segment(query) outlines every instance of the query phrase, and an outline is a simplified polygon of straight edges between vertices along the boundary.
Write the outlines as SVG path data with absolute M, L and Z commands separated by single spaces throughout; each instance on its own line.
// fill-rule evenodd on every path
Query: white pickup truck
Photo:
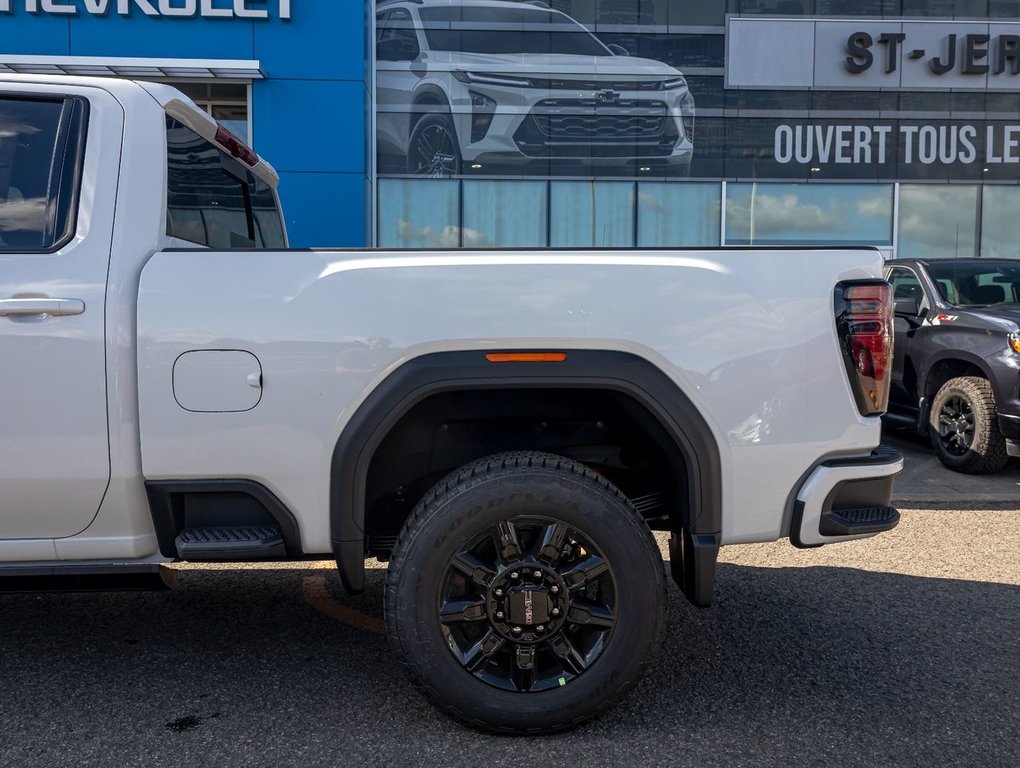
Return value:
M 271 167 L 169 86 L 103 79 L 3 76 L 0 90 L 0 574 L 146 571 L 170 560 L 335 559 L 347 590 L 362 590 L 367 555 L 390 560 L 384 612 L 393 648 L 419 688 L 446 711 L 469 724 L 497 731 L 538 732 L 571 727 L 615 702 L 653 660 L 665 611 L 665 568 L 651 531 L 669 531 L 671 575 L 692 603 L 709 605 L 720 545 L 788 539 L 805 547 L 860 538 L 893 528 L 899 518 L 889 499 L 900 456 L 877 447 L 890 382 L 891 301 L 877 250 L 446 251 L 288 250 Z M 342 201 L 323 200 L 322 216 L 344 216 Z

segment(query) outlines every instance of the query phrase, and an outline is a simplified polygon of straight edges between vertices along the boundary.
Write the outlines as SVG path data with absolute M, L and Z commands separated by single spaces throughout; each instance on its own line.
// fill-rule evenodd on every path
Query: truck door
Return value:
M 923 323 L 919 313 L 927 304 L 923 288 L 915 272 L 911 269 L 904 267 L 895 267 L 889 270 L 887 277 L 892 286 L 894 301 L 901 302 L 894 316 L 894 357 L 890 396 L 890 400 L 897 410 L 904 409 L 915 413 L 918 407 L 917 373 L 913 363 L 912 342 L 915 335 Z M 916 301 L 917 312 L 911 311 L 902 311 L 903 302 Z
M 106 135 L 123 119 L 112 96 L 103 92 L 115 112 L 92 116 L 87 98 L 67 95 L 64 88 L 5 83 L 0 98 L 0 562 L 36 557 L 37 549 L 17 540 L 67 537 L 83 531 L 95 517 L 110 479 L 104 336 L 105 290 L 110 251 L 113 211 L 101 195 L 115 196 L 119 156 L 101 158 L 104 179 L 98 180 L 98 147 L 85 147 L 89 123 L 101 123 Z

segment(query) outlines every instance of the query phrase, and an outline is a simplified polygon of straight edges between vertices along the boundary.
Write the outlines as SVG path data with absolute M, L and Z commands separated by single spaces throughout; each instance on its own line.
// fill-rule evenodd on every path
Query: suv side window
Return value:
M 404 9 L 393 9 L 382 23 L 377 35 L 377 56 L 380 60 L 391 61 L 414 61 L 420 56 L 420 48 L 416 31 L 410 13 Z
M 276 196 L 272 187 L 215 145 L 168 115 L 167 120 L 167 235 L 199 245 L 222 249 L 233 248 L 282 248 L 286 245 Z
M 33 99 L 9 96 L 0 98 L 0 252 L 53 252 L 67 243 L 75 232 L 89 104 L 82 98 Z

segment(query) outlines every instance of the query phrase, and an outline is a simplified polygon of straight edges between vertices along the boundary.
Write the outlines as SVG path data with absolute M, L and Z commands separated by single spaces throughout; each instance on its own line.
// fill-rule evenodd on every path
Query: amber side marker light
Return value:
M 1009 344 L 1011 349 L 1016 353 L 1020 354 L 1020 334 L 1016 333 L 1012 333 L 1009 337 Z
M 489 362 L 494 363 L 531 362 L 563 362 L 567 359 L 567 354 L 563 352 L 522 352 L 520 353 L 490 353 L 486 354 L 486 358 Z

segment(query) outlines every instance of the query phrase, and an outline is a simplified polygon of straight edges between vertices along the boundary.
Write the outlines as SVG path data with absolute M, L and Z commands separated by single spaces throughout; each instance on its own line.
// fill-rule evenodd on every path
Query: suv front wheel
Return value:
M 422 116 L 415 125 L 411 132 L 407 157 L 408 173 L 435 178 L 444 178 L 459 175 L 461 171 L 461 159 L 458 141 L 451 116 L 441 112 L 431 112 Z
M 993 392 L 989 381 L 981 377 L 964 376 L 951 379 L 941 387 L 933 400 L 929 419 L 930 435 L 934 449 L 944 465 L 956 471 L 971 474 L 988 474 L 1001 470 L 1009 460 L 1005 441 L 999 431 Z

